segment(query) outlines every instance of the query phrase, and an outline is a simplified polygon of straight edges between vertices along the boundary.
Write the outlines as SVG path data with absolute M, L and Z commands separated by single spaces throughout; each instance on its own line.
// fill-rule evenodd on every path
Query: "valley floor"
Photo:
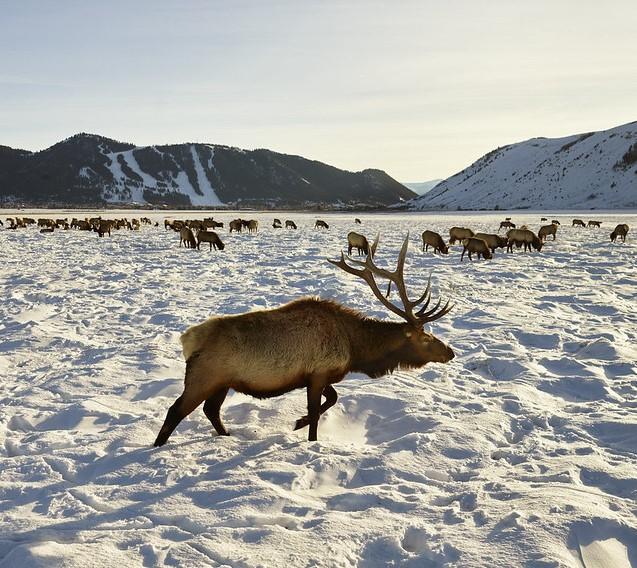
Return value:
M 314 214 L 257 214 L 262 227 L 257 235 L 219 233 L 227 248 L 222 252 L 180 250 L 178 235 L 161 227 L 115 232 L 111 238 L 73 231 L 40 234 L 35 228 L 0 233 L 0 567 L 103 566 L 426 566 L 637 567 L 637 214 L 599 215 L 603 229 L 574 229 L 564 214 L 556 242 L 549 241 L 541 253 L 497 252 L 493 261 L 460 262 L 460 246 L 443 257 L 421 252 L 420 233 L 427 228 L 445 234 L 454 225 L 495 232 L 504 214 L 358 215 L 364 224 L 354 226 L 354 215 L 325 215 L 330 231 L 313 231 Z M 336 387 L 340 400 L 320 421 L 318 442 L 306 442 L 307 430 L 292 432 L 294 420 L 306 412 L 303 390 L 265 401 L 232 393 L 221 410 L 231 437 L 217 437 L 200 408 L 182 422 L 165 447 L 151 447 L 168 408 L 182 391 L 184 367 L 178 335 L 209 316 L 273 307 L 306 295 L 331 298 L 375 317 L 391 318 L 361 281 L 340 271 L 324 259 L 338 257 L 350 230 L 381 235 L 377 263 L 392 267 L 407 230 L 412 241 L 405 272 L 414 297 L 432 272 L 434 297 L 452 298 L 456 309 L 430 326 L 433 333 L 454 348 L 457 357 L 450 363 L 373 379 L 352 374 Z M 619 221 L 633 226 L 626 243 L 610 244 L 608 234 Z M 299 231 L 272 230 L 274 216 L 296 220 Z M 516 212 L 513 221 L 539 228 L 539 215 Z M 226 225 L 233 215 L 220 213 Z

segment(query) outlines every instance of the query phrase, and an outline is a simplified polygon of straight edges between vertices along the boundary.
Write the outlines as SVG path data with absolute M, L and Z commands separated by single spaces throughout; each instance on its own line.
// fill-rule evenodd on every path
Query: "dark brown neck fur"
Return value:
M 405 335 L 408 324 L 377 320 L 369 318 L 356 319 L 348 329 L 352 351 L 351 370 L 364 373 L 371 377 L 378 377 L 393 371 L 400 366 L 409 367 L 409 343 Z

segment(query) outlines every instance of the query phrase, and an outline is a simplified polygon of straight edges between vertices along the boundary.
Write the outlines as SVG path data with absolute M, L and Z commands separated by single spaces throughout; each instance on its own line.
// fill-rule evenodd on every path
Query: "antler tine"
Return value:
M 416 313 L 417 317 L 420 312 L 422 312 L 429 304 L 431 299 L 431 295 L 430 291 L 431 287 L 431 273 L 428 279 L 428 283 L 426 288 L 423 294 L 416 300 L 411 303 L 413 308 L 414 307 L 421 303 L 426 299 L 426 303 L 420 308 L 419 312 Z
M 427 315 L 422 318 L 418 318 L 421 323 L 425 323 L 429 322 L 434 321 L 440 318 L 451 311 L 456 304 L 449 305 L 449 300 L 445 305 L 439 312 L 432 315 Z M 428 312 L 427 314 L 434 312 L 432 311 Z
M 387 300 L 382 294 L 377 285 L 372 272 L 368 267 L 361 270 L 356 269 L 346 263 L 344 254 L 341 250 L 341 259 L 337 261 L 326 259 L 331 263 L 345 271 L 361 278 L 367 283 L 376 297 L 386 308 L 402 318 L 411 321 L 408 314 Z M 351 259 L 353 262 L 357 262 L 360 264 L 365 264 Z

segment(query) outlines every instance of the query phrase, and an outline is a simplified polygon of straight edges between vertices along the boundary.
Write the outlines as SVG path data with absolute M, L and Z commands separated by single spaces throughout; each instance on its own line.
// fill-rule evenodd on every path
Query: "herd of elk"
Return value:
M 169 409 L 154 444 L 162 447 L 181 421 L 203 403 L 203 412 L 219 435 L 229 435 L 219 413 L 229 389 L 259 398 L 270 398 L 301 388 L 307 390 L 307 414 L 296 421 L 295 430 L 309 426 L 308 441 L 317 441 L 319 417 L 337 402 L 337 393 L 333 385 L 339 382 L 350 372 L 363 373 L 371 377 L 380 377 L 398 368 L 410 369 L 419 368 L 429 363 L 447 363 L 455 357 L 450 347 L 423 329 L 424 324 L 438 319 L 450 311 L 449 301 L 442 309 L 440 301 L 430 309 L 431 293 L 430 280 L 424 293 L 417 300 L 410 300 L 406 289 L 403 273 L 408 244 L 408 237 L 400 250 L 396 269 L 392 271 L 377 267 L 370 254 L 365 261 L 346 260 L 342 253 L 339 261 L 328 261 L 344 271 L 365 280 L 376 298 L 390 311 L 402 318 L 403 322 L 376 320 L 332 301 L 310 298 L 297 300 L 275 309 L 251 312 L 238 315 L 212 317 L 200 324 L 189 328 L 180 338 L 186 363 L 184 391 Z M 380 291 L 376 278 L 385 278 L 397 288 L 402 306 L 391 302 Z

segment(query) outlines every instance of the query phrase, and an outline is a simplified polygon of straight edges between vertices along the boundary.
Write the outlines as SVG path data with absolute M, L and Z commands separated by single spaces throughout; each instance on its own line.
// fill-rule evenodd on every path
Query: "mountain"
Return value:
M 410 189 L 419 195 L 423 195 L 428 192 L 432 189 L 439 183 L 444 180 L 440 179 L 436 179 L 428 181 L 420 182 L 401 182 L 404 186 Z
M 195 143 L 141 147 L 82 132 L 39 152 L 32 152 L 0 146 L 0 201 L 17 201 L 34 204 L 45 203 L 83 204 L 116 203 L 165 204 L 171 206 L 198 206 L 234 204 L 301 206 L 322 203 L 352 203 L 371 206 L 383 206 L 401 200 L 414 198 L 415 194 L 381 170 L 367 169 L 360 172 L 350 172 L 298 156 L 283 154 L 264 149 L 249 151 L 227 146 Z
M 416 210 L 429 209 L 554 209 L 637 208 L 637 121 L 608 130 L 579 134 L 557 139 L 536 138 L 498 148 L 485 155 L 467 168 L 440 183 L 428 193 L 402 205 L 407 208 Z

